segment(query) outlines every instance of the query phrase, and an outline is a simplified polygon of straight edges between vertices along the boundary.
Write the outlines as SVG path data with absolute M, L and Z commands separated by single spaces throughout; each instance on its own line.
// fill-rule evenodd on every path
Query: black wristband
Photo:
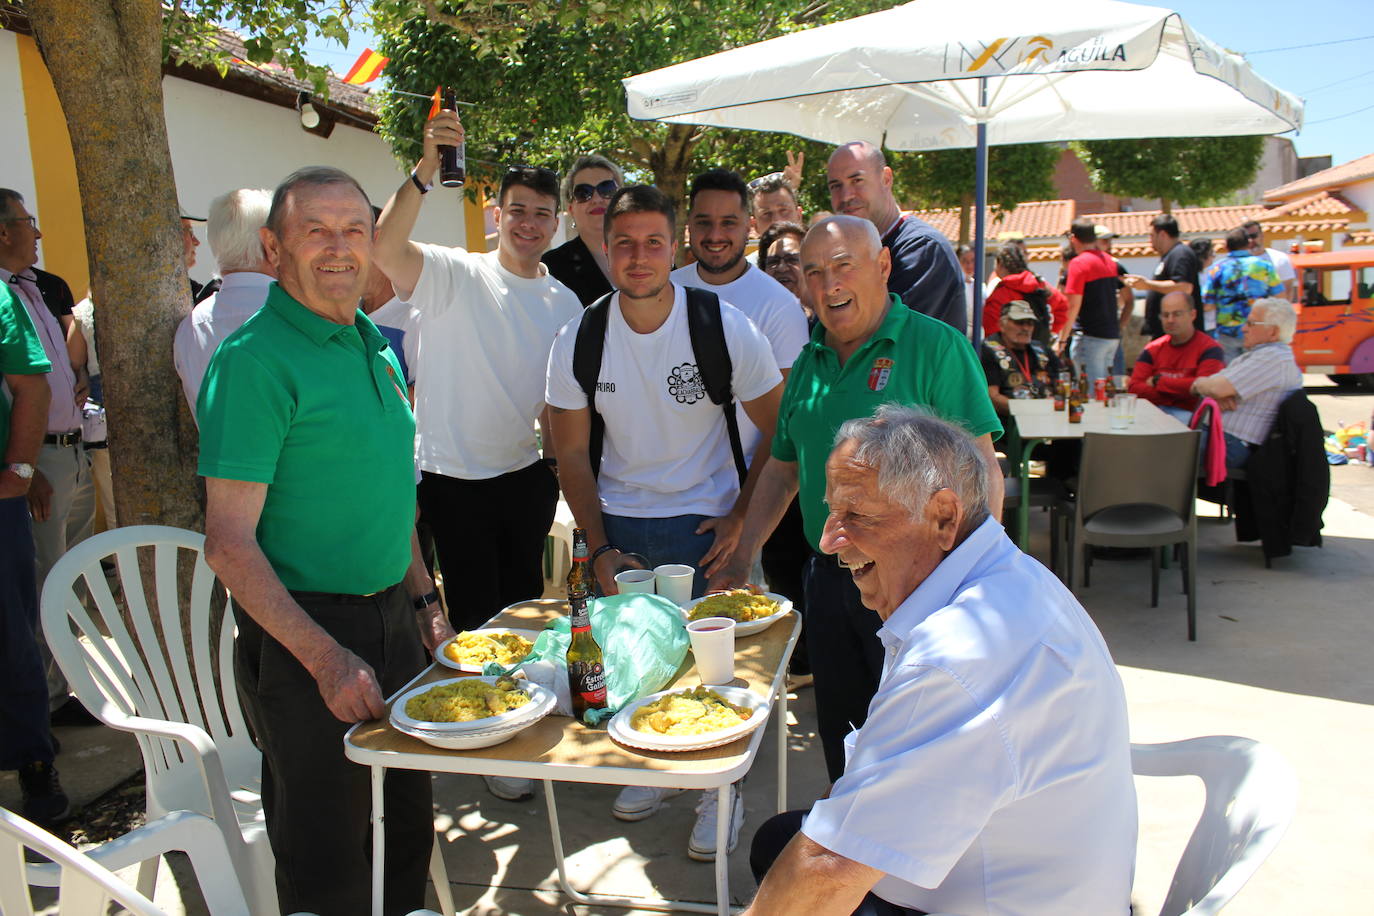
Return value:
M 551 468 L 556 469 L 558 465 L 558 461 L 556 457 L 546 457 L 541 460 L 545 465 Z
M 599 557 L 608 551 L 614 550 L 618 550 L 618 548 L 611 544 L 607 543 L 596 549 L 592 554 L 590 558 L 590 563 L 594 565 Z
M 439 595 L 436 589 L 419 598 L 413 600 L 413 606 L 415 610 L 420 611 L 424 610 L 430 605 L 439 603 Z
M 413 169 L 409 176 L 411 181 L 419 191 L 421 195 L 427 194 L 431 187 L 422 183 L 418 178 L 414 170 Z

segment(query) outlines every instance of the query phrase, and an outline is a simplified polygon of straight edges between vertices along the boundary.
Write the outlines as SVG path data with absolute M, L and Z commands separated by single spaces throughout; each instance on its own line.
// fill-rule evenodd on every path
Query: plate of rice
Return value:
M 556 699 L 550 690 L 528 681 L 507 676 L 479 676 L 443 680 L 416 687 L 399 696 L 392 706 L 391 722 L 399 728 L 453 733 L 487 731 L 541 718 Z
M 735 637 L 744 637 L 756 634 L 765 630 L 792 610 L 792 601 L 781 595 L 741 588 L 711 594 L 695 599 L 684 606 L 682 613 L 686 622 L 709 617 L 728 617 L 736 621 Z
M 529 655 L 539 635 L 536 631 L 500 628 L 486 628 L 470 631 L 463 631 L 440 644 L 433 652 L 435 660 L 443 666 L 463 672 L 480 674 L 487 663 L 494 662 L 506 668 L 521 661 Z
M 668 690 L 645 697 L 626 706 L 609 721 L 608 734 L 617 742 L 632 748 L 660 751 L 692 751 L 725 745 L 748 735 L 766 721 L 770 704 L 767 699 L 746 688 L 725 686 L 701 686 L 694 688 Z

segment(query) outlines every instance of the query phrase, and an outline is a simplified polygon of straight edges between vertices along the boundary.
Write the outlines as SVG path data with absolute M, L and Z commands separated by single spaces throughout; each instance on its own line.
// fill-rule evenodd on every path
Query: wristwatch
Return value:
M 29 480 L 33 478 L 35 471 L 33 464 L 19 462 L 7 464 L 7 469 L 11 470 L 21 479 Z

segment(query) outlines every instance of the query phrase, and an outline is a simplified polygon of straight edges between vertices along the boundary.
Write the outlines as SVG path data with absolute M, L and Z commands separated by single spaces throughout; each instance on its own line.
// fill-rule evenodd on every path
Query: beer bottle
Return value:
M 454 145 L 443 144 L 439 145 L 440 161 L 439 177 L 441 184 L 446 187 L 463 187 L 466 177 L 465 142 Z M 452 88 L 445 88 L 442 93 L 442 109 L 456 111 L 456 96 Z
M 1068 421 L 1072 424 L 1082 423 L 1086 396 L 1086 379 L 1080 379 L 1078 383 L 1071 383 L 1068 404 Z
M 1054 411 L 1061 412 L 1066 409 L 1066 401 L 1069 382 L 1068 381 L 1069 376 L 1067 372 L 1061 371 L 1053 385 Z
M 572 566 L 567 579 L 570 610 L 571 637 L 566 657 L 571 699 L 575 718 L 581 719 L 586 709 L 599 709 L 607 707 L 603 655 L 591 631 L 589 606 L 591 598 L 593 576 L 588 559 L 586 532 L 581 528 L 574 528 Z

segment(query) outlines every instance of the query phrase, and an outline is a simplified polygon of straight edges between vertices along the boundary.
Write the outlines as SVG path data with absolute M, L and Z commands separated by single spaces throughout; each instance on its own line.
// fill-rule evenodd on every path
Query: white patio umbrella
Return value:
M 1244 60 L 1199 35 L 1171 10 L 1111 0 L 917 0 L 888 10 L 802 31 L 624 79 L 629 116 L 637 119 L 785 132 L 833 144 L 862 139 L 900 151 L 977 147 L 975 227 L 976 251 L 975 310 L 982 310 L 987 145 L 1090 139 L 1270 134 L 1302 127 L 1302 101 L 1261 79 Z

